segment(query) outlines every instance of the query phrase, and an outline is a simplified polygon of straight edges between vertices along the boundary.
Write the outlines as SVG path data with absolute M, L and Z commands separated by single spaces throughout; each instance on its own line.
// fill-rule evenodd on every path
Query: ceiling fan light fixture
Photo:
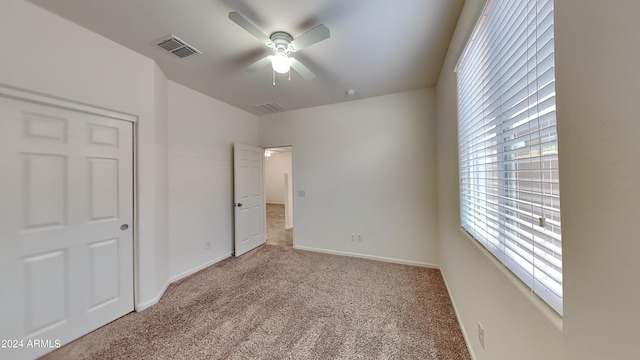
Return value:
M 275 85 L 276 73 L 289 73 L 289 81 L 291 77 L 290 71 L 291 67 L 305 79 L 310 81 L 316 77 L 314 73 L 296 59 L 287 57 L 289 53 L 293 53 L 329 38 L 331 33 L 328 28 L 322 24 L 316 26 L 295 39 L 289 33 L 282 31 L 277 31 L 268 36 L 242 15 L 233 11 L 229 13 L 229 19 L 245 30 L 274 51 L 274 55 L 270 55 L 256 61 L 246 68 L 248 71 L 253 72 L 271 62 L 273 69 L 273 84 Z
M 289 72 L 291 64 L 292 59 L 288 58 L 286 54 L 282 53 L 276 53 L 271 59 L 272 66 L 274 71 L 280 73 L 284 73 L 282 74 Z

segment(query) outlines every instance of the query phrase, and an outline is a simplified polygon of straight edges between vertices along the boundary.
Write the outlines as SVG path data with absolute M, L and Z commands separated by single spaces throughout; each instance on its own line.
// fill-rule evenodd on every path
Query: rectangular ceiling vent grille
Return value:
M 162 48 L 168 51 L 181 58 L 196 54 L 201 54 L 201 52 L 193 47 L 182 40 L 173 35 L 170 35 L 157 41 L 156 44 Z
M 272 113 L 285 111 L 286 109 L 282 106 L 279 104 L 275 102 L 269 102 L 261 104 L 255 106 L 268 112 Z

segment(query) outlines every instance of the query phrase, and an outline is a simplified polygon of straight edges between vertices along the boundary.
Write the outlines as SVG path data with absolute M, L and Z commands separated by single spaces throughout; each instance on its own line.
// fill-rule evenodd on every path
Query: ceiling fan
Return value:
M 253 72 L 271 62 L 274 71 L 280 73 L 287 73 L 292 68 L 301 75 L 304 79 L 309 80 L 315 79 L 316 75 L 298 60 L 288 55 L 309 46 L 329 38 L 330 34 L 329 29 L 323 24 L 318 25 L 295 39 L 288 32 L 277 31 L 268 36 L 266 35 L 242 15 L 237 12 L 230 12 L 228 18 L 244 29 L 273 50 L 274 55 L 270 55 L 260 59 L 247 67 L 247 71 Z

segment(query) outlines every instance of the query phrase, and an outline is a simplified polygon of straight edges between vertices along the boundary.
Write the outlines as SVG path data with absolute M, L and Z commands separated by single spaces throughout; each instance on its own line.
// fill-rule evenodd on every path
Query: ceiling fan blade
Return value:
M 254 72 L 260 68 L 263 67 L 268 64 L 271 63 L 271 56 L 267 56 L 258 60 L 247 67 L 246 70 L 250 72 Z
M 294 58 L 290 58 L 291 60 L 291 67 L 302 76 L 305 80 L 310 80 L 315 79 L 316 75 L 304 65 L 301 62 Z
M 325 25 L 321 24 L 308 31 L 299 37 L 292 41 L 291 45 L 294 47 L 295 51 L 297 51 L 314 44 L 329 38 L 330 36 L 330 31 Z
M 266 35 L 260 30 L 252 23 L 239 13 L 237 12 L 230 12 L 228 16 L 231 20 L 257 38 L 260 41 L 266 44 L 271 42 L 270 38 Z

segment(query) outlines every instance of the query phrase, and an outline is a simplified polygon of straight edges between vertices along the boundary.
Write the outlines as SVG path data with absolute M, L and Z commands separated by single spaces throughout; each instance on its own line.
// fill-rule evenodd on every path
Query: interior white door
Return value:
M 263 168 L 264 149 L 237 143 L 234 146 L 234 187 L 235 209 L 234 213 L 235 217 L 235 256 L 239 256 L 260 245 L 265 242 L 264 201 Z
M 35 358 L 75 339 L 133 310 L 133 166 L 132 123 L 81 112 L 0 97 L 0 271 L 0 338 L 16 340 L 7 348 L 0 348 L 0 358 L 22 359 Z

